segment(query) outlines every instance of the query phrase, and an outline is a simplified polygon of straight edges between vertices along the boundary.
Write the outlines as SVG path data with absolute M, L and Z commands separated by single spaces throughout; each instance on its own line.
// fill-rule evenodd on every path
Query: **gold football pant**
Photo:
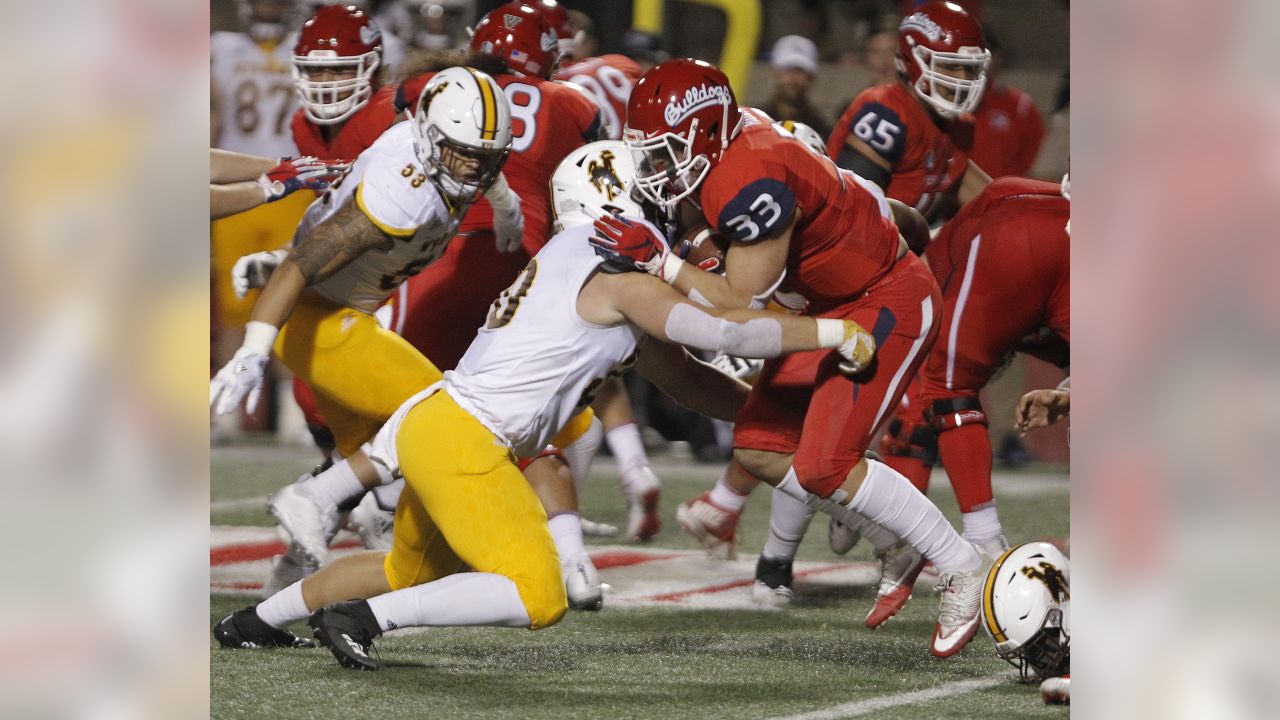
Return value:
M 344 457 L 352 454 L 375 435 L 378 430 L 405 401 L 442 378 L 442 373 L 424 356 L 399 336 L 379 326 L 376 319 L 370 314 L 330 302 L 310 292 L 304 292 L 276 340 L 275 353 L 293 373 L 312 385 L 317 405 L 334 434 L 337 449 Z
M 394 439 L 405 486 L 395 513 L 393 547 L 385 561 L 386 578 L 393 590 L 426 583 L 455 572 L 463 562 L 476 571 L 502 575 L 514 581 L 531 621 L 531 630 L 553 625 L 564 615 L 567 601 L 556 550 L 541 503 L 515 464 L 515 456 L 485 427 L 441 390 L 408 411 Z

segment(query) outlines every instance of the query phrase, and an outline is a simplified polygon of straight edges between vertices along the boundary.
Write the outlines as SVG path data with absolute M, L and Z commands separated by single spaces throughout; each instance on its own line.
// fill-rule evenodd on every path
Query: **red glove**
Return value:
M 610 214 L 605 214 L 594 221 L 596 233 L 589 239 L 597 254 L 604 258 L 606 266 L 618 272 L 638 270 L 666 279 L 668 274 L 674 279 L 674 273 L 683 262 L 677 257 L 671 255 L 664 239 L 659 231 L 651 224 L 642 220 L 631 220 Z
M 347 171 L 351 161 L 342 160 L 324 161 L 308 156 L 293 158 L 283 158 L 280 164 L 269 170 L 258 179 L 258 183 L 263 187 L 267 202 L 273 202 L 301 189 L 307 189 L 319 191 L 327 189 L 333 182 Z

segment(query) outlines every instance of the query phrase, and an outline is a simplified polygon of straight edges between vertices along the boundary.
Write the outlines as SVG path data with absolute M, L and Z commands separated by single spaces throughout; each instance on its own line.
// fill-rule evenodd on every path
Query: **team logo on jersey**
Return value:
M 682 98 L 669 103 L 664 110 L 664 118 L 669 126 L 674 127 L 678 125 L 691 114 L 707 106 L 718 104 L 726 105 L 730 103 L 730 92 L 727 87 L 719 85 L 709 85 L 704 83 L 700 86 L 688 89 Z
M 381 37 L 381 32 L 376 26 L 370 25 L 365 25 L 360 28 L 359 32 L 359 36 L 362 42 L 367 45 L 372 45 L 378 43 Z
M 516 28 L 523 20 L 523 18 L 519 16 L 507 14 L 504 14 L 503 19 L 504 25 L 507 29 L 512 30 Z
M 924 13 L 918 12 L 909 16 L 903 20 L 900 26 L 900 32 L 914 29 L 925 35 L 930 41 L 937 42 L 943 37 L 943 31 L 941 27 Z
M 610 202 L 623 190 L 623 183 L 618 176 L 613 164 L 615 156 L 611 151 L 606 150 L 601 153 L 598 163 L 594 158 L 587 166 L 587 171 L 591 182 L 598 192 L 605 195 Z
M 1037 567 L 1024 566 L 1020 572 L 1029 579 L 1042 581 L 1051 594 L 1059 602 L 1070 599 L 1067 581 L 1064 574 L 1053 564 L 1041 561 Z

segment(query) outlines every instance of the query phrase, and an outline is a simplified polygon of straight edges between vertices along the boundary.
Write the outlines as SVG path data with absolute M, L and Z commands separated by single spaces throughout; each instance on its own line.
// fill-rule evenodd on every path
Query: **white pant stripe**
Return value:
M 921 302 L 921 323 L 919 335 L 912 345 L 906 357 L 897 369 L 885 394 L 881 405 L 871 427 L 873 430 L 878 427 L 907 370 L 911 366 L 932 328 L 934 318 L 933 317 L 932 296 L 926 296 Z
M 953 389 L 953 380 L 958 330 L 970 290 L 981 239 L 980 233 L 974 239 L 969 252 L 964 276 L 954 314 L 950 321 L 950 330 L 948 336 L 946 385 L 948 390 Z

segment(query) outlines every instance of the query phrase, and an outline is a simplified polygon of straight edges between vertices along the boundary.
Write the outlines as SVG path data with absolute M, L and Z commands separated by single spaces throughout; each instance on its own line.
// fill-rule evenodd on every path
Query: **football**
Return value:
M 685 252 L 684 259 L 688 262 L 714 272 L 723 272 L 725 251 L 728 246 L 728 240 L 721 235 L 712 231 L 706 223 L 697 223 L 684 230 L 680 235 L 676 247 L 678 252 Z

